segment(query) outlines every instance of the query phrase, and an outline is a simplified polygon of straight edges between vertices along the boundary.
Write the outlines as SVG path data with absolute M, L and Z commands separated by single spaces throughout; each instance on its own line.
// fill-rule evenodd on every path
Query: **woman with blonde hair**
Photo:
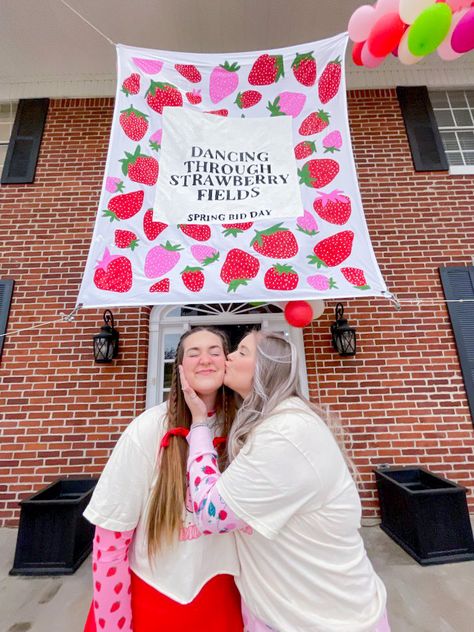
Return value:
M 187 495 L 186 466 L 188 448 L 185 438 L 191 423 L 191 416 L 183 397 L 178 369 L 180 365 L 185 380 L 199 397 L 213 446 L 223 446 L 235 413 L 233 395 L 223 383 L 228 342 L 221 331 L 208 328 L 195 328 L 182 336 L 177 349 L 168 401 L 146 411 L 129 425 L 118 442 L 98 482 L 91 501 L 83 515 L 96 526 L 93 550 L 94 596 L 85 631 L 182 632 L 243 632 L 239 594 L 233 581 L 239 570 L 234 535 L 204 537 L 193 521 L 193 508 Z M 227 459 L 225 447 L 212 462 L 225 469 Z
M 224 534 L 235 529 L 241 572 L 236 581 L 242 597 L 245 632 L 275 631 L 282 632 L 389 632 L 385 609 L 387 592 L 368 559 L 359 531 L 361 514 L 360 500 L 344 456 L 320 411 L 302 396 L 299 386 L 296 348 L 284 336 L 262 331 L 246 334 L 236 350 L 227 357 L 225 383 L 244 399 L 231 429 L 228 446 L 230 465 L 221 475 L 215 463 L 215 456 L 204 408 L 198 395 L 182 374 L 183 390 L 192 415 L 191 430 L 187 438 L 190 447 L 188 471 L 197 527 L 205 533 Z

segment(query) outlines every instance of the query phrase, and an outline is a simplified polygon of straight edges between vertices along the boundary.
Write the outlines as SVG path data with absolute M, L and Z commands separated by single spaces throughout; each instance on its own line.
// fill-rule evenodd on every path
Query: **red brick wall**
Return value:
M 473 429 L 449 321 L 437 270 L 444 264 L 468 265 L 473 254 L 473 176 L 453 177 L 438 173 L 414 174 L 395 91 L 351 92 L 349 99 L 354 148 L 369 229 L 376 254 L 389 288 L 401 299 L 421 299 L 430 305 L 403 304 L 400 313 L 382 299 L 344 301 L 347 318 L 358 328 L 359 352 L 355 358 L 341 359 L 330 348 L 329 326 L 333 319 L 334 303 L 329 304 L 324 315 L 305 331 L 308 373 L 312 396 L 339 412 L 352 440 L 352 453 L 360 474 L 366 516 L 376 516 L 378 506 L 371 469 L 380 463 L 401 464 L 421 463 L 467 486 L 474 487 Z M 59 476 L 99 473 L 119 434 L 132 417 L 144 408 L 145 397 L 149 308 L 113 309 L 122 344 L 121 359 L 110 366 L 95 365 L 91 351 L 92 337 L 100 328 L 102 310 L 83 310 L 73 323 L 58 323 L 6 338 L 0 369 L 0 426 L 2 450 L 0 461 L 0 525 L 14 525 L 18 517 L 17 502 Z M 111 99 L 51 101 L 35 181 L 32 185 L 0 186 L 2 251 L 0 278 L 15 278 L 16 284 L 8 331 L 57 319 L 59 311 L 69 312 L 74 305 L 91 238 L 106 155 L 113 103 Z

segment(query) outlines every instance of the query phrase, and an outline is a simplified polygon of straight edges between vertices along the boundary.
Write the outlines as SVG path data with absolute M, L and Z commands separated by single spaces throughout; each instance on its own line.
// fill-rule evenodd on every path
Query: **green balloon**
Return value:
M 427 55 L 435 51 L 438 46 L 442 43 L 449 31 L 452 18 L 452 13 L 450 7 L 444 3 L 437 3 L 425 9 L 416 19 L 409 29 L 408 38 L 408 49 L 414 55 L 419 57 Z

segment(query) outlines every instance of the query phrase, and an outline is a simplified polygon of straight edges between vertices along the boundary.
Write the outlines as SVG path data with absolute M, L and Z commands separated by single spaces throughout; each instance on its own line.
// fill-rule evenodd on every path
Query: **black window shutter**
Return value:
M 0 361 L 5 337 L 1 335 L 6 333 L 10 308 L 11 300 L 13 292 L 14 282 L 13 280 L 0 280 Z
M 397 87 L 397 94 L 401 109 L 409 142 L 414 165 L 416 171 L 444 171 L 449 170 L 449 166 L 427 90 L 426 86 L 416 87 Z
M 18 106 L 1 179 L 1 184 L 15 184 L 32 183 L 34 180 L 38 156 L 50 99 L 36 99 L 20 100 Z
M 473 302 L 455 303 L 448 303 L 448 309 L 454 334 L 472 418 L 474 424 L 474 267 L 440 267 L 440 274 L 446 300 L 469 299 Z

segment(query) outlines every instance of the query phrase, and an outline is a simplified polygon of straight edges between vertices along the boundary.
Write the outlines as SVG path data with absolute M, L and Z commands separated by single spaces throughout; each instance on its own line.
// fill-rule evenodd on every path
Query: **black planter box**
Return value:
M 66 575 L 74 573 L 91 551 L 94 531 L 94 525 L 90 524 L 82 515 L 91 498 L 97 479 L 59 479 L 31 497 L 20 502 L 21 510 L 14 563 L 9 575 Z
M 474 542 L 466 499 L 466 488 L 429 472 L 422 468 L 385 468 L 375 470 L 382 519 L 381 528 L 410 555 L 421 565 L 429 565 L 474 560 Z

